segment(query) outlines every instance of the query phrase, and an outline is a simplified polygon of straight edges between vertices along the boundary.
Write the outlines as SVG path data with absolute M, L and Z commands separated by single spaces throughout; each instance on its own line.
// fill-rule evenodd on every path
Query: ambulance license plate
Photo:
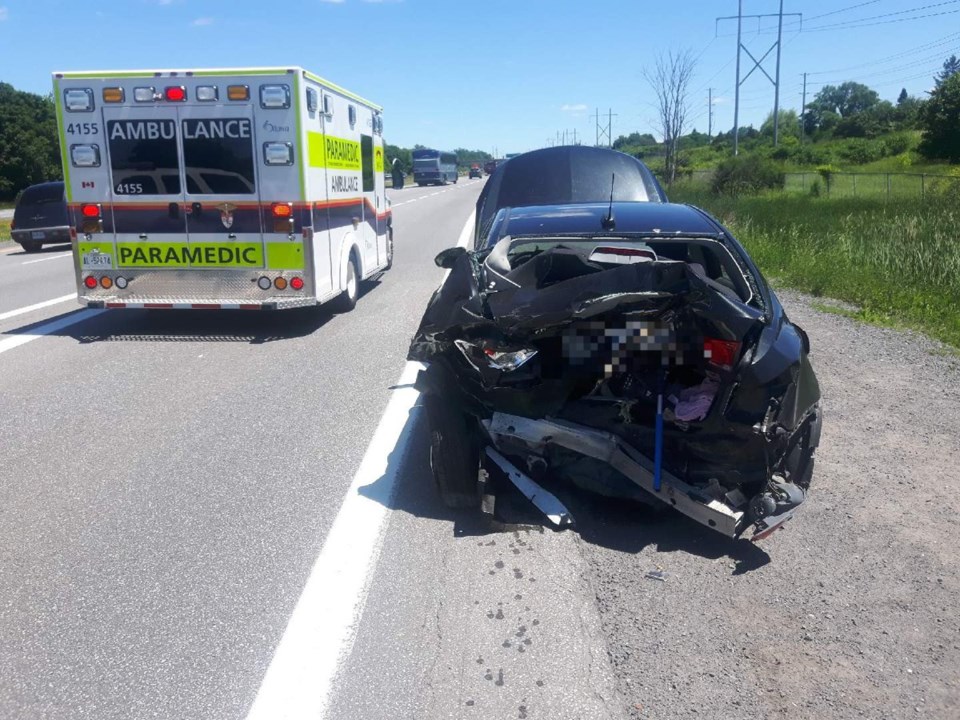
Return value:
M 102 253 L 92 253 L 82 255 L 82 263 L 84 268 L 88 268 L 92 267 L 99 268 L 111 268 L 111 255 Z

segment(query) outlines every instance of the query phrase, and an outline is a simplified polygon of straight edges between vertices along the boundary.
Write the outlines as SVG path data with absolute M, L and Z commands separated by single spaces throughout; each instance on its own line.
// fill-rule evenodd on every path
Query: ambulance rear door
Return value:
M 253 110 L 250 104 L 238 105 L 183 105 L 178 108 L 179 126 L 183 165 L 185 220 L 193 257 L 203 257 L 201 264 L 209 266 L 264 267 L 263 224 L 258 187 L 258 161 L 254 143 Z M 200 256 L 195 252 L 198 246 L 205 250 Z
M 110 179 L 110 197 L 112 221 L 118 252 L 119 267 L 124 265 L 124 257 L 132 252 L 139 243 L 186 242 L 187 227 L 183 211 L 184 193 L 177 127 L 178 121 L 177 108 L 169 105 L 153 105 L 148 107 L 108 106 L 103 108 Z

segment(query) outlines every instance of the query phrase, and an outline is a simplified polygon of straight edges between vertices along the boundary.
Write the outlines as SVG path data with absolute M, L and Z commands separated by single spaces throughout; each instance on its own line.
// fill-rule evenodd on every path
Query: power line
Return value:
M 865 17 L 826 25 L 803 28 L 803 32 L 808 32 L 832 29 L 859 27 L 882 24 L 887 24 L 907 21 L 946 14 L 950 14 L 958 11 L 949 11 L 905 18 L 875 23 L 867 23 L 866 21 L 878 20 L 905 15 L 929 9 L 951 5 L 956 5 L 960 0 L 944 0 L 946 1 L 917 7 L 906 10 Z
M 907 56 L 914 55 L 916 52 L 948 44 L 960 36 L 960 32 L 956 32 L 948 35 L 937 41 L 915 47 L 902 52 L 869 62 L 843 68 L 808 73 L 810 76 L 815 75 L 834 74 L 841 73 L 881 64 Z

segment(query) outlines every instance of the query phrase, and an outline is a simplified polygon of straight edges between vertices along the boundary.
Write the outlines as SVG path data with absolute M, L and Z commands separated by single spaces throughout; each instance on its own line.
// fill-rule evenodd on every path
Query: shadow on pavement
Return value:
M 28 253 L 21 248 L 18 244 L 14 243 L 11 247 L 19 248 L 16 251 L 2 253 L 9 257 L 41 257 L 46 254 L 55 254 L 71 250 L 71 243 L 65 243 L 50 245 L 46 245 L 37 251 Z
M 211 342 L 261 344 L 304 337 L 314 333 L 339 314 L 326 305 L 278 311 L 193 310 L 112 310 L 99 312 L 93 317 L 44 334 L 52 336 L 69 337 L 82 344 L 102 342 L 155 342 L 164 343 L 187 342 Z M 28 334 L 35 328 L 62 319 L 73 313 L 64 314 L 2 332 L 4 336 Z M 361 298 L 377 286 L 380 280 L 372 280 L 363 282 Z
M 683 552 L 709 559 L 729 557 L 736 563 L 733 575 L 743 574 L 767 565 L 771 558 L 761 547 L 747 540 L 730 540 L 669 509 L 657 510 L 638 503 L 593 495 L 568 486 L 550 486 L 551 490 L 564 502 L 575 518 L 576 524 L 573 530 L 587 543 L 621 552 L 635 554 L 652 545 L 660 552 Z M 397 475 L 391 496 L 387 474 L 369 485 L 359 488 L 361 494 L 396 511 L 405 512 L 417 517 L 452 522 L 454 537 L 484 536 L 522 529 L 544 532 L 552 529 L 537 510 L 511 485 L 497 495 L 495 516 L 491 519 L 477 509 L 451 510 L 443 505 L 435 488 L 429 460 L 429 433 L 424 414 L 414 407 L 407 421 L 413 424 L 409 443 L 405 447 L 397 447 L 390 454 L 388 464 Z

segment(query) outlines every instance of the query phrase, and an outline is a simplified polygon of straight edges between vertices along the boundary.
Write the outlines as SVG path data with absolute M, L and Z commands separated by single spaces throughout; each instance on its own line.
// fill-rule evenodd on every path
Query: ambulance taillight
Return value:
M 294 228 L 293 210 L 292 203 L 272 203 L 272 213 L 274 220 L 273 227 L 273 231 L 279 233 L 292 233 Z

